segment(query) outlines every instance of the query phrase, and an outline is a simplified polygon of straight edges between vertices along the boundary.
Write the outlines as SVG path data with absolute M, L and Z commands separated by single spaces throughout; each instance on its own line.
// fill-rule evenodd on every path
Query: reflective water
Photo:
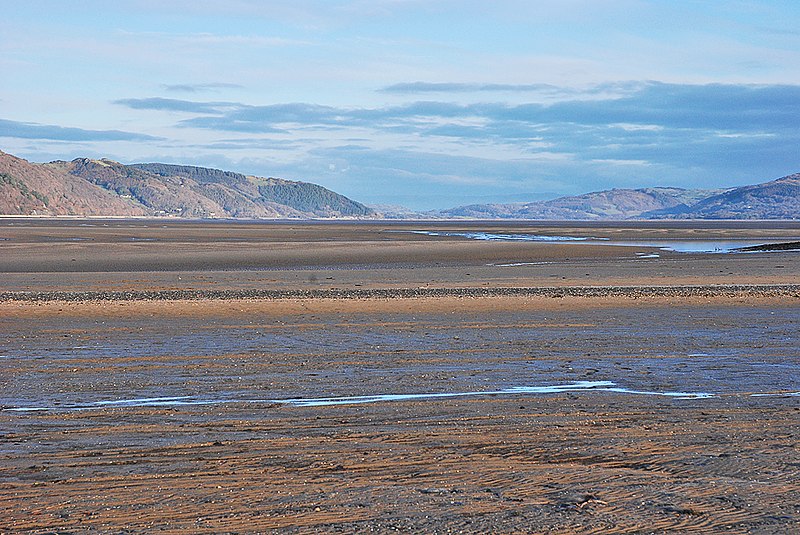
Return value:
M 520 233 L 509 234 L 505 233 L 475 232 L 446 232 L 418 230 L 408 232 L 430 236 L 461 237 L 474 240 L 487 241 L 517 241 L 540 242 L 579 242 L 615 246 L 654 248 L 669 251 L 684 253 L 730 253 L 742 248 L 774 243 L 793 241 L 793 239 L 772 240 L 768 239 L 714 240 L 652 240 L 622 241 L 590 236 L 566 236 Z M 658 258 L 655 253 L 645 258 Z M 510 266 L 527 264 L 507 264 Z
M 800 309 L 794 302 L 765 306 L 626 306 L 595 309 L 455 310 L 446 313 L 413 309 L 379 315 L 312 311 L 287 316 L 268 310 L 177 315 L 108 315 L 105 307 L 84 315 L 57 315 L 32 321 L 28 318 L 0 317 L 1 407 L 17 414 L 39 410 L 120 410 L 133 406 L 240 404 L 241 410 L 265 410 L 256 404 L 294 406 L 357 405 L 418 400 L 429 404 L 468 396 L 627 395 L 633 403 L 673 403 L 683 396 L 715 403 L 736 399 L 739 404 L 756 392 L 785 396 L 800 389 Z
M 17 412 L 31 412 L 57 410 L 88 410 L 109 407 L 122 408 L 131 407 L 190 405 L 204 405 L 230 403 L 251 403 L 282 404 L 301 407 L 326 406 L 441 399 L 463 397 L 507 395 L 528 395 L 586 391 L 622 393 L 636 395 L 660 396 L 681 399 L 705 399 L 713 397 L 711 393 L 697 392 L 644 391 L 617 387 L 613 381 L 578 381 L 573 383 L 544 386 L 516 386 L 498 390 L 478 391 L 400 394 L 383 394 L 333 397 L 276 399 L 196 398 L 189 396 L 157 397 L 99 401 L 62 406 L 34 406 L 5 408 L 4 411 Z
M 638 241 L 634 242 L 626 241 L 614 241 L 602 242 L 607 245 L 637 247 L 657 248 L 661 250 L 683 253 L 729 253 L 736 252 L 738 249 L 771 243 L 778 243 L 773 240 L 660 240 L 653 240 L 649 241 Z
M 604 238 L 584 237 L 562 236 L 531 234 L 501 234 L 485 232 L 443 232 L 418 230 L 407 232 L 432 236 L 458 237 L 462 237 L 475 240 L 486 241 L 524 241 L 547 242 L 577 241 L 598 240 L 604 240 Z

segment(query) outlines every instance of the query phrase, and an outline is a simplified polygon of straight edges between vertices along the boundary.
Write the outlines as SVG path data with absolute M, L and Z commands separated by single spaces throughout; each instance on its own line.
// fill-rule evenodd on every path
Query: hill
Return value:
M 85 158 L 36 164 L 0 151 L 0 215 L 153 216 L 239 218 L 324 218 L 381 217 L 392 219 L 439 219 L 443 218 L 565 220 L 677 219 L 796 219 L 800 213 L 800 173 L 759 184 L 721 190 L 666 188 L 614 189 L 527 203 L 497 204 L 479 204 L 423 213 L 390 206 L 368 207 L 325 188 L 311 183 L 252 176 L 229 171 L 185 165 L 150 163 L 127 165 L 106 159 L 96 160 Z
M 613 189 L 576 196 L 561 197 L 553 200 L 527 203 L 470 205 L 439 212 L 444 217 L 511 219 L 580 220 L 602 220 L 635 218 L 647 213 L 693 204 L 700 200 L 720 192 L 720 190 L 689 190 L 677 188 L 646 188 L 642 189 Z
M 275 178 L 264 178 L 207 168 L 154 163 L 126 165 L 106 159 L 98 160 L 79 158 L 69 162 L 57 161 L 44 164 L 35 164 L 0 151 L 0 215 L 148 216 L 260 218 L 368 217 L 375 213 L 363 205 L 318 185 Z
M 764 183 L 722 190 L 714 190 L 667 188 L 615 189 L 528 203 L 471 205 L 430 213 L 434 217 L 484 219 L 582 220 L 665 219 L 797 219 L 800 215 L 800 172 Z
M 272 178 L 265 178 L 199 167 L 149 163 L 151 164 L 134 164 L 133 167 L 164 177 L 180 177 L 197 183 L 197 189 L 220 204 L 234 217 L 254 217 L 247 214 L 253 211 L 260 211 L 254 206 L 261 206 L 262 210 L 273 211 L 280 210 L 280 206 L 287 206 L 300 213 L 312 213 L 318 217 L 369 216 L 374 212 L 365 206 L 341 195 L 315 184 Z
M 714 195 L 709 196 L 692 205 L 679 205 L 675 207 L 645 213 L 641 216 L 652 219 L 670 218 L 691 219 L 797 219 L 800 215 L 800 172 L 765 183 L 736 188 Z
M 37 164 L 0 152 L 0 213 L 6 215 L 81 215 L 94 216 L 111 214 L 133 216 L 148 215 L 145 207 L 121 198 L 116 194 L 83 179 L 47 165 Z

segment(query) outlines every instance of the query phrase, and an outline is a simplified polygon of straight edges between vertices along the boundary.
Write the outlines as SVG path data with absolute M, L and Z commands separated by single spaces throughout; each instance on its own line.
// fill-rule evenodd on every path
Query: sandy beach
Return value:
M 246 223 L 0 220 L 0 378 L 5 386 L 0 401 L 0 533 L 261 533 L 265 532 L 588 533 L 795 533 L 800 519 L 800 473 L 797 424 L 800 419 L 800 269 L 798 252 L 763 253 L 681 252 L 659 248 L 666 243 L 793 241 L 800 236 L 799 223 L 632 223 L 610 224 L 499 223 Z M 513 240 L 508 235 L 599 239 L 553 241 Z M 507 237 L 499 240 L 475 239 L 478 232 Z

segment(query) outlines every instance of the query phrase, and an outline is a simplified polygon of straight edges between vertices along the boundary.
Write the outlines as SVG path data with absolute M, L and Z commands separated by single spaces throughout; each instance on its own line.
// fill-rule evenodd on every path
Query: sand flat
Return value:
M 0 302 L 0 378 L 4 385 L 0 418 L 0 517 L 7 532 L 349 532 L 406 530 L 417 532 L 668 532 L 793 533 L 798 527 L 800 384 L 800 297 L 792 292 L 727 292 L 732 284 L 799 284 L 795 252 L 731 255 L 667 253 L 641 261 L 626 248 L 572 244 L 498 244 L 391 232 L 385 248 L 374 249 L 374 227 L 307 225 L 292 235 L 295 224 L 232 227 L 229 243 L 220 223 L 204 242 L 205 229 L 182 223 L 152 232 L 185 246 L 185 254 L 156 270 L 136 255 L 111 258 L 87 271 L 40 269 L 73 253 L 75 228 L 94 240 L 93 255 L 114 257 L 130 236 L 125 222 L 95 235 L 78 221 L 38 256 L 24 256 L 49 238 L 49 227 L 36 220 L 37 238 L 0 224 L 3 270 L 2 291 L 204 290 L 362 288 L 587 287 L 701 284 L 715 291 L 674 295 L 534 296 L 530 295 L 161 300 L 33 300 Z M 760 225 L 721 227 L 604 229 L 617 235 L 638 233 L 792 235 L 793 223 L 778 231 Z M 242 241 L 264 246 L 255 256 L 276 266 L 241 270 L 229 246 L 243 251 Z M 554 263 L 510 269 L 486 265 L 524 254 Z M 190 260 L 193 243 L 199 251 L 217 248 L 223 265 L 203 266 Z M 271 257 L 273 237 L 287 256 Z M 10 272 L 14 262 L 27 262 L 27 272 Z M 122 258 L 123 271 L 108 270 Z M 574 232 L 569 225 L 549 231 Z M 331 247 L 312 247 L 316 239 Z

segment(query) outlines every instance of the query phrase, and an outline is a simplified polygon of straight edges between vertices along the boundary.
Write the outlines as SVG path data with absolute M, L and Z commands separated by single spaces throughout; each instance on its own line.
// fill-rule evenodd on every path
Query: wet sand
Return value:
M 704 222 L 691 226 L 686 222 L 627 222 L 622 224 L 532 223 L 483 222 L 479 223 L 393 222 L 239 223 L 142 220 L 86 220 L 0 219 L 0 257 L 1 291 L 91 291 L 240 289 L 318 289 L 451 287 L 501 287 L 617 285 L 793 284 L 798 282 L 797 251 L 750 254 L 683 254 L 642 246 L 611 246 L 601 242 L 512 242 L 471 240 L 456 236 L 431 236 L 417 233 L 424 229 L 442 233 L 486 231 L 495 233 L 602 238 L 609 241 L 635 243 L 671 240 L 741 240 L 743 245 L 768 241 L 796 241 L 800 234 L 800 222 Z
M 792 252 L 731 255 L 660 253 L 658 258 L 637 259 L 638 248 L 568 243 L 492 243 L 392 232 L 377 240 L 374 226 L 306 225 L 292 235 L 284 228 L 216 230 L 181 224 L 151 234 L 115 227 L 41 226 L 24 230 L 0 224 L 2 291 L 315 290 L 337 288 L 346 293 L 339 298 L 127 300 L 57 299 L 0 302 L 0 379 L 4 385 L 0 418 L 0 532 L 200 533 L 413 531 L 418 532 L 686 533 L 794 533 L 800 519 L 800 454 L 797 425 L 800 420 L 800 299 L 797 254 Z M 621 237 L 707 235 L 791 238 L 797 227 L 782 228 L 591 228 Z M 579 294 L 365 296 L 347 291 L 420 288 L 436 289 L 594 287 L 601 291 Z M 180 243 L 187 253 L 164 258 L 157 272 L 146 255 L 123 256 L 132 234 Z M 602 290 L 618 282 L 657 288 L 696 283 L 707 292 L 627 293 Z M 47 271 L 75 252 L 75 236 L 93 240 L 75 259 L 96 255 L 86 270 Z M 787 291 L 730 291 L 731 284 L 785 284 Z M 552 263 L 529 266 L 497 267 L 518 258 Z M 243 271 L 233 250 L 259 260 Z M 545 230 L 560 235 L 587 232 L 568 226 Z M 152 241 L 143 252 L 158 253 Z

